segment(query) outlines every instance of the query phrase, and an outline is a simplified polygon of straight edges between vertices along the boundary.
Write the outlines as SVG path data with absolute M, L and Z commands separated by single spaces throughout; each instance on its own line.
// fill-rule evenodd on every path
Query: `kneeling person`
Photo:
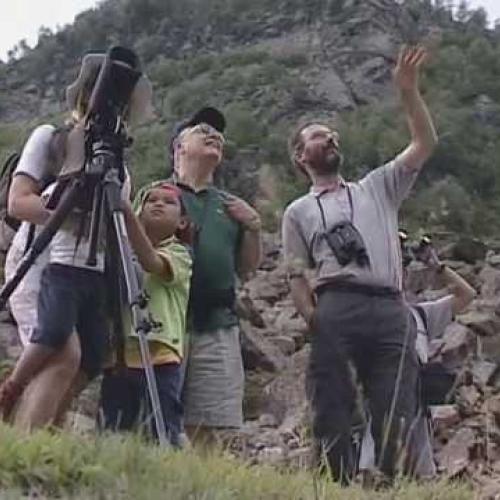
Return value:
M 181 384 L 181 366 L 191 271 L 191 258 L 187 249 L 181 242 L 182 234 L 188 228 L 188 221 L 184 214 L 179 190 L 171 184 L 164 183 L 139 193 L 135 203 L 137 217 L 130 205 L 124 210 L 130 241 L 145 272 L 144 286 L 149 298 L 148 306 L 153 322 L 153 329 L 147 336 L 155 373 L 163 416 L 171 444 L 179 447 L 182 423 Z M 101 405 L 105 428 L 117 430 L 131 430 L 150 419 L 151 412 L 148 400 L 146 377 L 140 354 L 139 339 L 130 325 L 125 343 L 125 370 L 106 370 L 101 389 Z
M 433 454 L 433 442 L 432 428 L 428 406 L 436 404 L 444 404 L 447 394 L 454 384 L 454 376 L 438 363 L 433 366 L 439 370 L 432 370 L 433 363 L 429 363 L 429 341 L 442 337 L 447 326 L 451 324 L 455 315 L 462 313 L 475 297 L 476 291 L 462 277 L 450 268 L 441 263 L 435 250 L 427 241 L 424 247 L 421 242 L 419 251 L 414 256 L 431 270 L 438 274 L 450 293 L 440 299 L 410 304 L 411 320 L 415 325 L 417 333 L 415 348 L 420 362 L 420 388 L 419 409 L 412 426 L 413 430 L 410 450 L 411 466 L 414 476 L 420 479 L 434 477 L 437 472 Z M 363 437 L 360 456 L 359 469 L 363 471 L 375 469 L 375 454 L 370 419 Z M 400 232 L 401 247 L 403 258 L 404 282 L 408 281 L 407 267 L 412 258 L 408 253 L 405 240 Z

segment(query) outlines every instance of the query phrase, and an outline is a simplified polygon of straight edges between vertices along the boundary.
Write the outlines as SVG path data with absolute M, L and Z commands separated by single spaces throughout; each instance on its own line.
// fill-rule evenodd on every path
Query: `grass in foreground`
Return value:
M 279 472 L 269 467 L 248 466 L 223 454 L 203 458 L 191 452 L 170 452 L 142 443 L 135 436 L 97 436 L 93 439 L 64 434 L 37 433 L 29 437 L 23 436 L 13 429 L 0 424 L 0 499 L 34 498 L 50 498 L 147 499 L 240 500 L 271 499 L 275 500 L 306 499 L 409 499 L 427 500 L 436 499 L 464 500 L 472 498 L 472 492 L 467 485 L 438 483 L 421 485 L 402 483 L 384 492 L 364 491 L 358 487 L 341 489 L 325 479 L 315 481 L 312 475 L 306 472 Z

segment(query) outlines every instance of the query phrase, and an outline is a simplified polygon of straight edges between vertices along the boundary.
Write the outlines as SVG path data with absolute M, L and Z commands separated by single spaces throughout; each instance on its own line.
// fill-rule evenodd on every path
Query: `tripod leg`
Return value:
M 94 190 L 92 214 L 90 229 L 90 238 L 89 253 L 87 261 L 87 265 L 92 266 L 97 266 L 97 257 L 96 257 L 99 239 L 99 234 L 101 225 L 102 211 L 103 188 L 101 183 L 99 183 Z
M 138 336 L 143 366 L 145 371 L 146 379 L 157 433 L 159 441 L 162 446 L 168 446 L 167 434 L 159 397 L 157 384 L 153 366 L 151 360 L 148 341 L 146 336 L 150 328 L 144 302 L 144 296 L 140 289 L 136 272 L 133 263 L 132 254 L 125 224 L 123 213 L 119 210 L 112 210 L 112 218 L 119 250 L 122 267 L 127 293 L 127 298 L 131 311 L 133 326 Z

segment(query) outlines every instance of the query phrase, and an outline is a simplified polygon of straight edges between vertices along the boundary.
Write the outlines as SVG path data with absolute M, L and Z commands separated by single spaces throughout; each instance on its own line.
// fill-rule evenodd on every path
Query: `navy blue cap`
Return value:
M 170 142 L 169 149 L 171 160 L 173 160 L 174 147 L 174 142 L 181 132 L 187 128 L 192 127 L 201 123 L 205 123 L 211 126 L 218 131 L 222 133 L 224 132 L 226 125 L 226 120 L 222 112 L 215 108 L 208 106 L 209 107 L 204 107 L 199 110 L 191 117 L 176 124 L 173 130 Z

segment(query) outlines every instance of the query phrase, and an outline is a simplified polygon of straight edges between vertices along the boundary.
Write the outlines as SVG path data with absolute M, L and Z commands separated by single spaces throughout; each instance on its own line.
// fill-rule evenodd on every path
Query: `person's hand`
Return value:
M 393 77 L 396 85 L 401 91 L 413 91 L 418 89 L 419 75 L 421 66 L 426 60 L 428 55 L 426 49 L 421 46 L 411 47 L 403 46 L 399 53 L 397 63 L 393 73 Z
M 231 218 L 240 223 L 247 230 L 255 232 L 260 231 L 262 225 L 260 217 L 256 210 L 243 200 L 233 196 L 228 196 L 224 202 L 226 208 Z
M 416 255 L 417 259 L 430 268 L 436 270 L 441 267 L 441 262 L 435 249 L 432 244 L 429 243 L 422 248 Z
M 305 320 L 309 329 L 309 333 L 313 333 L 315 328 L 315 307 L 311 307 L 311 309 L 307 311 L 306 315 L 304 317 Z

